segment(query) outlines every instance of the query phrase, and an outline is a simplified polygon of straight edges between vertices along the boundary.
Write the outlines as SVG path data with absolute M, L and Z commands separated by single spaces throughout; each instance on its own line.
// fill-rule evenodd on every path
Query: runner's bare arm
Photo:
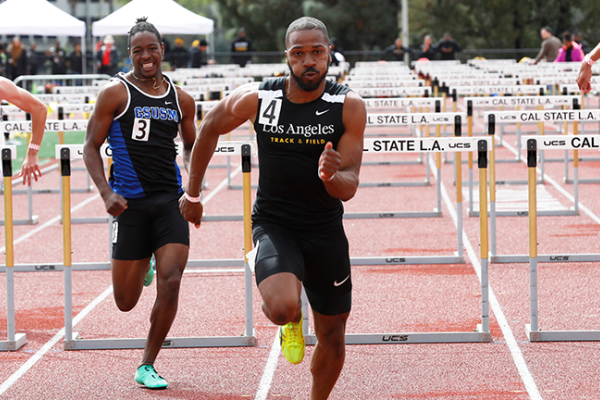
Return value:
M 0 81 L 0 99 L 4 99 L 15 105 L 22 110 L 30 114 L 32 121 L 32 130 L 30 143 L 36 145 L 40 145 L 43 139 L 47 114 L 47 109 L 45 104 L 25 90 L 17 86 L 3 77 Z M 28 148 L 19 176 L 23 178 L 23 184 L 31 185 L 31 174 L 37 182 L 38 177 L 42 175 L 39 167 L 38 154 L 38 150 L 34 149 Z
M 126 90 L 120 82 L 113 80 L 101 89 L 89 120 L 83 148 L 83 156 L 86 167 L 92 179 L 104 201 L 107 212 L 114 216 L 120 215 L 127 206 L 126 200 L 115 193 L 109 185 L 104 170 L 103 162 L 100 153 L 100 148 L 104 143 L 108 135 L 109 129 L 116 115 L 123 110 L 127 101 L 127 95 Z
M 591 52 L 586 55 L 581 65 L 576 81 L 582 93 L 588 93 L 591 89 L 592 66 L 586 60 L 590 59 L 595 62 L 600 58 L 600 42 Z
M 327 143 L 319 161 L 319 174 L 329 194 L 344 201 L 350 200 L 356 193 L 359 183 L 359 176 L 363 150 L 363 140 L 366 123 L 366 108 L 361 98 L 353 92 L 349 92 L 346 98 L 343 110 L 343 121 L 345 128 L 345 132 L 340 139 L 336 150 L 333 150 L 331 143 Z
M 176 86 L 179 99 L 179 104 L 183 115 L 179 128 L 179 132 L 183 145 L 183 159 L 184 165 L 189 174 L 189 165 L 191 152 L 196 136 L 195 117 L 196 109 L 194 100 L 189 94 L 179 87 Z
M 239 87 L 227 97 L 219 102 L 212 110 L 207 113 L 201 124 L 192 150 L 189 171 L 189 179 L 186 191 L 190 197 L 198 197 L 200 192 L 203 179 L 208 165 L 213 155 L 220 135 L 227 134 L 248 120 L 253 122 L 257 112 L 258 102 L 258 83 L 251 83 Z M 201 203 L 191 203 L 183 196 L 180 200 L 180 210 L 185 219 L 199 227 L 201 220 L 203 207 Z

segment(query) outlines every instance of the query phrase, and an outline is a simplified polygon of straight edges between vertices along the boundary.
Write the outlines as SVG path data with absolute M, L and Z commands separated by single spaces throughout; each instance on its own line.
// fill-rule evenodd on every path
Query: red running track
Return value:
M 311 346 L 302 365 L 290 365 L 273 346 L 277 329 L 261 314 L 259 295 L 254 287 L 254 323 L 257 346 L 249 348 L 164 349 L 160 354 L 155 367 L 171 384 L 166 391 L 149 391 L 136 384 L 132 377 L 143 350 L 63 351 L 63 277 L 61 272 L 16 272 L 16 332 L 27 334 L 27 344 L 18 351 L 0 353 L 0 399 L 305 399 L 309 398 Z M 335 400 L 398 399 L 600 399 L 597 373 L 600 369 L 600 344 L 596 342 L 529 343 L 524 328 L 529 321 L 529 264 L 517 264 L 491 264 L 490 269 L 490 316 L 491 344 L 449 344 L 348 345 L 345 368 L 330 398 Z M 481 320 L 481 291 L 477 273 L 479 266 L 479 219 L 467 216 L 467 197 L 463 198 L 465 264 L 353 266 L 354 300 L 348 327 L 349 333 L 471 331 Z M 345 219 L 352 256 L 449 255 L 456 251 L 456 229 L 452 218 L 456 208 L 452 166 L 444 163 L 441 175 L 444 197 L 442 218 L 376 219 Z M 243 331 L 243 274 L 234 271 L 188 272 L 183 279 L 179 314 L 169 336 L 240 335 Z M 542 329 L 600 329 L 600 296 L 595 285 L 600 277 L 596 262 L 539 264 L 540 322 Z M 138 306 L 130 314 L 117 311 L 111 296 L 109 271 L 73 272 L 73 314 L 86 313 L 74 328 L 83 337 L 145 337 L 155 286 L 146 289 Z M 596 184 L 580 185 L 580 203 L 587 211 L 572 217 L 539 217 L 539 253 L 596 253 L 600 226 L 600 187 Z M 38 226 L 15 226 L 15 263 L 49 263 L 62 261 L 62 228 L 56 218 L 61 210 L 57 194 L 34 195 L 33 212 L 41 217 Z M 411 188 L 361 188 L 355 198 L 346 204 L 346 212 L 431 210 L 436 206 L 434 186 Z M 242 258 L 242 222 L 206 222 L 199 231 L 192 229 L 191 259 Z M 73 225 L 73 262 L 108 261 L 108 232 L 106 224 Z M 226 176 L 225 169 L 209 169 L 205 194 L 215 196 L 205 205 L 208 214 L 241 214 L 241 190 L 216 189 Z M 527 217 L 498 217 L 498 250 L 506 254 L 527 253 Z M 423 165 L 411 166 L 363 166 L 362 181 L 421 180 L 425 175 Z M 563 182 L 562 163 L 547 163 L 546 173 L 556 184 L 545 183 L 544 188 L 563 206 L 573 206 L 568 197 L 574 186 Z M 94 193 L 72 194 L 73 208 L 94 196 L 72 216 L 105 216 L 102 201 Z M 526 176 L 525 164 L 497 164 L 498 176 Z M 15 194 L 15 219 L 26 216 L 26 196 Z M 57 171 L 46 174 L 37 187 L 57 187 L 59 179 Z M 514 157 L 509 148 L 515 135 L 506 133 L 506 146 L 498 149 L 498 158 Z M 597 175 L 597 163 L 589 162 L 580 165 L 580 177 Z M 85 186 L 85 173 L 76 171 L 72 178 L 72 187 Z M 6 300 L 0 298 L 0 319 L 5 322 Z M 6 339 L 6 325 L 0 324 L 0 339 Z M 0 292 L 6 293 L 5 280 L 0 278 Z M 239 173 L 233 183 L 242 184 Z

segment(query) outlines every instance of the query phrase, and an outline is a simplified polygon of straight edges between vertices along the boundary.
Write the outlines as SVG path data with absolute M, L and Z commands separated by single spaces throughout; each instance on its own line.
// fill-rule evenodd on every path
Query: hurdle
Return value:
M 570 149 L 576 152 L 582 148 L 581 140 L 576 137 L 571 137 L 565 140 L 565 136 L 550 136 L 545 138 L 524 137 L 523 142 L 527 149 L 527 160 L 529 183 L 529 257 L 530 283 L 530 323 L 526 325 L 526 334 L 531 342 L 570 341 L 600 341 L 600 331 L 596 330 L 568 330 L 558 331 L 546 330 L 542 331 L 539 327 L 538 312 L 538 277 L 537 264 L 540 257 L 537 252 L 538 240 L 537 236 L 536 189 L 535 179 L 536 175 L 536 150 L 544 148 L 554 149 L 558 148 Z M 600 261 L 600 254 L 577 255 L 560 255 L 550 256 L 561 262 L 594 261 Z M 600 136 L 595 135 L 589 139 L 600 145 Z M 573 163 L 577 163 L 577 155 L 575 154 Z M 596 148 L 599 146 L 586 146 L 586 148 Z
M 5 224 L 4 222 L 6 262 L 5 269 L 7 293 L 7 341 L 0 341 L 0 351 L 15 351 L 22 347 L 26 342 L 26 335 L 21 333 L 15 333 L 15 304 L 14 281 L 14 255 L 13 232 L 12 184 L 12 160 L 16 158 L 16 146 L 4 146 L 1 151 L 2 157 L 2 167 L 5 186 L 4 203 L 4 210 Z
M 537 107 L 537 111 L 542 111 L 544 107 L 563 106 L 567 106 L 571 104 L 576 104 L 577 96 L 543 96 L 543 92 L 541 89 L 538 96 L 498 97 L 465 97 L 464 102 L 467 108 L 467 115 L 473 115 L 473 108 L 504 107 L 530 106 Z M 470 161 L 469 166 L 469 187 L 471 188 L 469 192 L 469 216 L 478 216 L 478 211 L 473 210 L 473 202 L 471 172 L 472 164 Z M 498 185 L 507 184 L 527 184 L 527 180 L 500 180 L 496 179 L 494 183 Z M 544 121 L 538 121 L 538 131 L 541 136 L 545 134 Z M 543 182 L 544 170 L 544 164 L 543 153 L 540 153 L 541 166 L 542 172 L 539 182 Z M 510 121 L 511 123 L 519 119 L 524 111 L 516 111 Z M 495 145 L 494 143 L 493 156 L 490 161 L 496 164 L 495 153 Z M 471 117 L 469 121 L 469 129 L 472 133 L 472 126 L 473 122 Z M 505 111 L 499 111 L 497 112 L 488 112 L 488 115 L 502 113 Z M 518 142 L 518 149 L 520 149 L 520 142 Z
M 478 343 L 491 342 L 491 334 L 489 330 L 489 283 L 488 260 L 488 226 L 486 209 L 483 207 L 480 219 L 481 281 L 481 324 L 478 324 L 472 332 L 442 332 L 386 333 L 368 333 L 346 334 L 345 339 L 346 344 L 402 344 L 425 343 Z M 458 154 L 463 151 L 477 151 L 480 180 L 485 183 L 487 172 L 487 155 L 490 138 L 472 138 L 455 137 L 453 138 L 429 139 L 421 139 L 419 145 L 424 149 L 427 145 L 430 151 L 449 151 Z M 303 326 L 306 344 L 316 344 L 316 336 L 310 333 L 307 325 L 308 307 L 305 296 L 303 296 L 303 307 L 305 322 Z M 487 204 L 487 188 L 484 184 L 479 189 L 480 203 Z M 372 265 L 365 261 L 351 258 L 351 265 Z M 459 214 L 457 214 L 458 235 L 462 237 L 462 226 Z M 377 145 L 375 142 L 367 141 L 367 150 L 376 149 Z M 440 145 L 440 149 L 432 150 L 436 141 Z M 461 198 L 460 191 L 457 186 L 457 201 Z M 406 259 L 406 264 L 413 264 L 413 260 Z M 387 264 L 380 259 L 378 265 Z M 460 163 L 460 156 L 454 160 Z M 457 211 L 462 207 L 458 202 Z
M 78 333 L 73 331 L 72 292 L 71 227 L 70 218 L 70 191 L 71 159 L 76 159 L 82 156 L 77 149 L 72 152 L 73 146 L 57 146 L 56 150 L 60 153 L 61 172 L 63 189 L 62 193 L 63 223 L 63 261 L 65 312 L 65 331 L 64 350 L 71 350 L 141 349 L 145 347 L 146 338 L 78 339 Z M 188 263 L 187 267 L 206 267 L 239 266 L 243 261 L 244 271 L 245 299 L 245 333 L 240 336 L 165 338 L 162 348 L 219 347 L 255 346 L 256 342 L 253 327 L 252 298 L 252 275 L 246 254 L 242 260 L 196 260 Z M 235 147 L 234 153 L 241 155 L 244 186 L 243 194 L 244 208 L 244 249 L 251 249 L 252 245 L 250 216 L 251 212 L 250 174 L 251 170 L 250 157 L 253 149 L 247 142 Z M 105 157 L 109 152 L 106 144 L 101 147 L 101 154 Z M 106 262 L 106 269 L 110 269 L 110 264 Z
M 536 216 L 572 216 L 579 215 L 578 156 L 578 150 L 595 149 L 600 148 L 600 141 L 596 135 L 577 135 L 550 135 L 537 138 L 540 142 L 537 146 L 538 149 L 549 149 L 554 150 L 573 149 L 574 153 L 573 165 L 574 173 L 573 197 L 574 206 L 567 210 L 554 210 L 536 211 Z M 600 121 L 600 109 L 592 110 L 544 111 L 535 111 L 523 112 L 523 118 L 534 119 L 541 121 L 564 121 L 573 122 L 576 133 L 578 121 Z M 496 251 L 496 232 L 495 219 L 496 215 L 495 206 L 494 189 L 490 188 L 490 192 L 491 262 L 496 263 L 509 263 L 528 262 L 528 255 L 507 255 L 499 256 Z M 600 255 L 589 254 L 587 255 L 569 255 L 568 259 L 572 261 L 600 261 Z M 537 257 L 537 262 L 559 262 L 564 261 L 563 255 L 547 255 Z M 530 136 L 523 136 L 522 143 L 528 149 Z M 490 114 L 490 134 L 493 135 L 493 121 L 495 116 Z M 530 210 L 517 212 L 516 216 L 529 216 Z M 490 171 L 490 185 L 492 185 L 492 175 Z
M 365 139 L 364 142 L 373 146 L 370 151 L 366 146 L 364 152 L 379 153 L 387 152 L 394 153 L 400 152 L 415 153 L 425 153 L 431 151 L 436 152 L 437 159 L 436 164 L 437 175 L 436 192 L 436 208 L 432 211 L 400 212 L 384 212 L 350 213 L 344 215 L 344 219 L 369 218 L 421 218 L 438 217 L 442 216 L 441 207 L 441 158 L 438 149 L 441 145 L 439 140 L 448 138 L 440 138 L 440 126 L 450 124 L 454 125 L 455 132 L 460 132 L 462 123 L 465 117 L 464 113 L 413 113 L 407 114 L 395 113 L 367 114 L 367 126 L 388 126 L 437 125 L 437 138 L 393 138 Z M 390 183 L 376 183 L 364 186 L 376 187 L 409 186 L 406 182 Z M 423 186 L 423 182 L 415 182 L 412 186 Z

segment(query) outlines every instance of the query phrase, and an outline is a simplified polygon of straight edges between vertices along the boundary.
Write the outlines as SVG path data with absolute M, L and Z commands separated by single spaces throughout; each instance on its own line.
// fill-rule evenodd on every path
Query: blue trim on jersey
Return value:
M 114 179 L 109 183 L 114 192 L 126 198 L 140 198 L 145 197 L 144 191 L 131 161 L 124 139 L 119 121 L 114 120 L 110 127 L 108 136 L 109 148 L 111 149 L 114 166 L 113 171 Z M 130 184 L 125 183 L 130 182 Z
M 174 163 L 177 174 L 177 180 L 179 188 L 178 189 L 178 193 L 181 194 L 183 193 L 182 182 L 182 178 L 180 169 L 177 163 L 177 161 L 176 159 Z

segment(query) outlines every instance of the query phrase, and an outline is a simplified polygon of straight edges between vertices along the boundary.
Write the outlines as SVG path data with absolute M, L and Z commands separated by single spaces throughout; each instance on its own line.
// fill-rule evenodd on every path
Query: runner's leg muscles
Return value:
M 157 295 L 150 318 L 151 326 L 148 334 L 148 338 L 141 364 L 153 365 L 157 355 L 171 327 L 177 313 L 179 293 L 182 275 L 188 260 L 189 247 L 185 245 L 177 243 L 171 243 L 161 247 L 155 252 L 156 262 Z
M 122 311 L 127 312 L 134 308 L 138 301 L 143 289 L 144 277 L 148 268 L 150 258 L 138 260 L 119 260 L 113 259 L 111 268 L 115 302 L 118 308 Z
M 276 325 L 283 325 L 290 322 L 299 322 L 301 314 L 301 283 L 294 274 L 287 272 L 282 272 L 270 276 L 263 280 L 258 286 L 262 299 L 262 309 L 266 316 Z M 278 257 L 270 257 L 274 259 Z
M 313 378 L 313 383 L 311 393 L 311 400 L 322 400 L 327 399 L 333 388 L 342 370 L 345 358 L 345 335 L 346 323 L 349 313 L 346 313 L 334 316 L 327 316 L 313 311 L 315 329 L 315 333 L 318 341 L 313 352 L 310 368 Z

